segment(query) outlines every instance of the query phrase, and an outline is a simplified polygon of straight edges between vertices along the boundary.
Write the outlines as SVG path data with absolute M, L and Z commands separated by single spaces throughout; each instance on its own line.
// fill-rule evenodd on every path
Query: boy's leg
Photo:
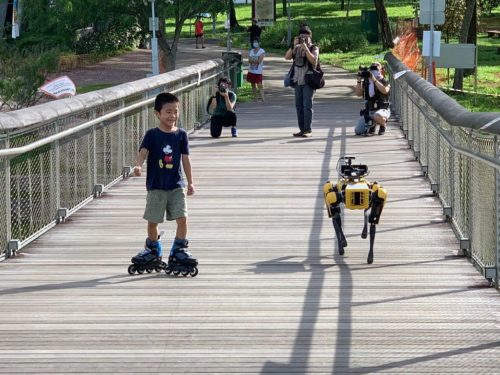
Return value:
M 202 48 L 205 48 L 204 43 L 204 35 L 202 35 L 201 38 Z
M 148 239 L 153 242 L 158 240 L 159 233 L 158 228 L 158 223 L 156 223 L 148 221 L 147 228 Z

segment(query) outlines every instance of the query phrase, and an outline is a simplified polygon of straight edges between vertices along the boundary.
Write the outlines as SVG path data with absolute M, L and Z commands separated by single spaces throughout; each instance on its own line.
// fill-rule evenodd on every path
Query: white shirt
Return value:
M 255 52 L 253 47 L 249 52 L 249 60 L 250 64 L 248 70 L 250 73 L 257 74 L 263 74 L 263 61 L 258 64 L 253 64 L 252 61 L 257 61 L 260 56 L 264 54 L 265 54 L 265 50 L 261 48 L 259 48 L 259 50 Z

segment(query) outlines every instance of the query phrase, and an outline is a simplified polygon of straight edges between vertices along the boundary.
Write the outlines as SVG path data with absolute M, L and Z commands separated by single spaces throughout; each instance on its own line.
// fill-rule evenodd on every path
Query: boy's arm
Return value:
M 191 162 L 189 154 L 182 154 L 182 162 L 184 173 L 185 173 L 188 185 L 187 188 L 187 195 L 193 195 L 195 192 L 195 190 L 192 177 L 192 171 Z
M 134 167 L 134 172 L 135 176 L 141 176 L 141 174 L 142 166 L 148 155 L 148 150 L 144 148 L 141 148 L 139 151 L 138 156 L 137 154 L 136 164 Z

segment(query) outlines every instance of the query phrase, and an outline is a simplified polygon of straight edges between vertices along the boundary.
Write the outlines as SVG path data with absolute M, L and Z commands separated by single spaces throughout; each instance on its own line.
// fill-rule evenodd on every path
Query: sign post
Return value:
M 445 19 L 444 15 L 445 5 L 445 0 L 420 0 L 420 7 L 419 22 L 422 24 L 430 24 L 429 36 L 427 41 L 430 45 L 429 51 L 428 68 L 428 81 L 432 83 L 434 82 L 434 70 L 435 44 L 440 45 L 435 41 L 434 28 L 436 24 L 443 24 Z M 423 49 L 426 50 L 426 38 L 424 38 L 424 44 Z
M 150 25 L 151 25 L 152 39 L 151 37 L 152 71 L 152 75 L 159 75 L 158 47 L 158 43 L 156 35 L 156 31 L 159 29 L 157 19 L 155 16 L 155 0 L 149 0 L 151 3 L 151 7 L 152 17 Z

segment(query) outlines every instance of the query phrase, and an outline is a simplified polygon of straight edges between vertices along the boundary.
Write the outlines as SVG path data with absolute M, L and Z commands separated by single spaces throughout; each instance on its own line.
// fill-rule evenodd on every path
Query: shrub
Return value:
M 20 50 L 5 43 L 0 43 L 0 108 L 6 106 L 12 109 L 17 109 L 33 105 L 40 99 L 41 95 L 38 91 L 39 87 L 44 83 L 49 73 L 56 72 L 59 52 L 56 50 L 45 50 L 38 48 Z

